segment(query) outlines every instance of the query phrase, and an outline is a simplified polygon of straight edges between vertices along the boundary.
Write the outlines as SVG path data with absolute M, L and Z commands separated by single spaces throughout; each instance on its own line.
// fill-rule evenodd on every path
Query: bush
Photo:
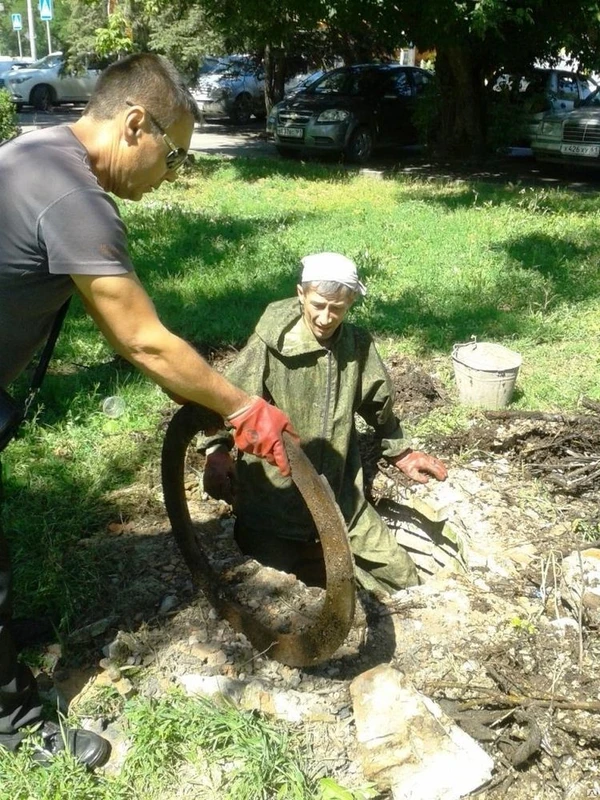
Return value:
M 415 111 L 413 117 L 413 121 L 417 129 L 419 142 L 428 150 L 433 150 L 436 144 L 440 128 L 440 110 L 441 106 L 440 89 L 436 77 L 428 82 L 416 105 Z
M 20 131 L 17 123 L 16 108 L 11 99 L 9 93 L 5 90 L 0 90 L 0 141 L 7 140 L 17 135 Z
M 529 144 L 528 115 L 543 109 L 534 104 L 539 98 L 520 95 L 516 95 L 508 90 L 490 93 L 487 111 L 487 143 L 491 152 L 503 151 L 509 147 Z

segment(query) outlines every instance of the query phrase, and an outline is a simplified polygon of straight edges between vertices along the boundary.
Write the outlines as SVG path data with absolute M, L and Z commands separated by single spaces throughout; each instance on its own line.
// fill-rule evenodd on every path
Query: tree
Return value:
M 400 31 L 422 50 L 434 49 L 436 53 L 436 70 L 440 95 L 440 143 L 446 152 L 477 155 L 484 153 L 486 140 L 486 119 L 485 82 L 496 70 L 518 71 L 530 66 L 537 60 L 556 60 L 562 47 L 567 49 L 584 67 L 593 68 L 599 63 L 600 4 L 595 0 L 501 0 L 406 0 L 399 6 L 392 0 L 383 0 L 386 9 Z
M 300 52 L 301 44 L 308 37 L 314 36 L 323 20 L 328 17 L 329 11 L 325 0 L 298 0 L 294 2 L 274 0 L 203 0 L 209 23 L 222 35 L 224 42 L 233 49 L 251 52 L 265 59 L 265 90 L 267 110 L 282 97 L 286 71 L 286 56 Z
M 182 72 L 190 77 L 197 75 L 200 63 L 206 55 L 217 55 L 226 53 L 226 46 L 222 35 L 212 27 L 209 21 L 207 8 L 191 0 L 162 0 L 154 5 L 154 12 L 150 16 L 150 35 L 148 44 L 150 48 L 167 56 Z

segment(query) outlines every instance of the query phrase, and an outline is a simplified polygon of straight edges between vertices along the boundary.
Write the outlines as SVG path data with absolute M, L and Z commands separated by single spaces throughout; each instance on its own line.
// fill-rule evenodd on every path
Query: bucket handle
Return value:
M 477 335 L 471 335 L 469 342 L 458 343 L 454 343 L 452 351 L 452 357 L 455 357 L 460 349 L 467 346 L 472 345 L 477 345 Z

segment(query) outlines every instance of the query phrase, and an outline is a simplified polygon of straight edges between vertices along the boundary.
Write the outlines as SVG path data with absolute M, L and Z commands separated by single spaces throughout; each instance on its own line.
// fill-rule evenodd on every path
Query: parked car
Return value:
M 4 86 L 10 93 L 13 101 L 17 106 L 32 105 L 36 110 L 45 111 L 51 107 L 63 103 L 86 103 L 89 99 L 102 69 L 106 66 L 93 57 L 86 58 L 82 70 L 72 74 L 63 71 L 64 61 L 61 51 L 50 54 L 26 68 L 4 74 L 3 78 Z
M 500 73 L 490 82 L 492 100 L 502 97 L 519 108 L 523 119 L 522 139 L 514 144 L 528 145 L 538 130 L 541 122 L 548 113 L 565 112 L 571 110 L 597 88 L 595 81 L 587 75 L 562 69 L 536 67 L 527 73 L 520 75 Z
M 582 101 L 576 109 L 567 113 L 547 115 L 542 122 L 539 131 L 533 138 L 532 147 L 535 158 L 541 161 L 551 161 L 600 169 L 600 89 L 598 89 Z
M 207 58 L 200 70 L 195 84 L 191 87 L 191 91 L 201 111 L 208 118 L 228 118 L 235 124 L 246 124 L 253 115 L 260 119 L 266 116 L 264 93 L 264 69 L 248 56 L 234 55 L 217 58 L 213 57 Z
M 325 70 L 319 70 L 307 74 L 305 73 L 300 73 L 292 77 L 285 83 L 284 90 L 285 97 L 288 98 L 308 89 L 313 83 L 325 74 Z
M 30 67 L 32 63 L 32 59 L 26 57 L 22 58 L 4 57 L 0 57 L 0 77 L 2 77 L 8 72 L 24 67 Z
M 367 161 L 376 147 L 417 144 L 418 136 L 413 120 L 413 114 L 420 95 L 433 78 L 432 73 L 422 69 L 394 64 L 364 64 L 335 69 L 327 73 L 299 93 L 287 98 L 272 108 L 266 130 L 273 135 L 276 148 L 281 155 L 292 156 L 302 152 L 341 154 L 350 161 L 360 163 Z

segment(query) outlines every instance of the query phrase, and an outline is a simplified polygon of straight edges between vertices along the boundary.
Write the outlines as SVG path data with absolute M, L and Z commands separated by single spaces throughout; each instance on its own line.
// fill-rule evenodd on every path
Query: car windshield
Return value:
M 597 88 L 594 92 L 581 102 L 580 107 L 600 107 L 600 88 Z
M 357 69 L 351 68 L 337 70 L 328 73 L 314 83 L 306 90 L 308 94 L 336 94 L 354 96 L 366 94 L 372 91 L 377 83 L 381 83 L 382 75 L 382 70 L 375 68 Z
M 536 70 L 531 73 L 520 76 L 506 73 L 498 75 L 492 85 L 493 92 L 510 92 L 514 95 L 524 95 L 544 91 L 548 78 L 548 73 L 542 70 Z
M 54 54 L 51 54 L 31 64 L 30 67 L 34 69 L 47 69 L 52 68 L 61 64 L 62 62 L 62 56 Z
M 211 74 L 239 74 L 243 72 L 248 72 L 252 71 L 252 66 L 249 62 L 238 59 L 207 59 L 199 70 L 200 75 Z

